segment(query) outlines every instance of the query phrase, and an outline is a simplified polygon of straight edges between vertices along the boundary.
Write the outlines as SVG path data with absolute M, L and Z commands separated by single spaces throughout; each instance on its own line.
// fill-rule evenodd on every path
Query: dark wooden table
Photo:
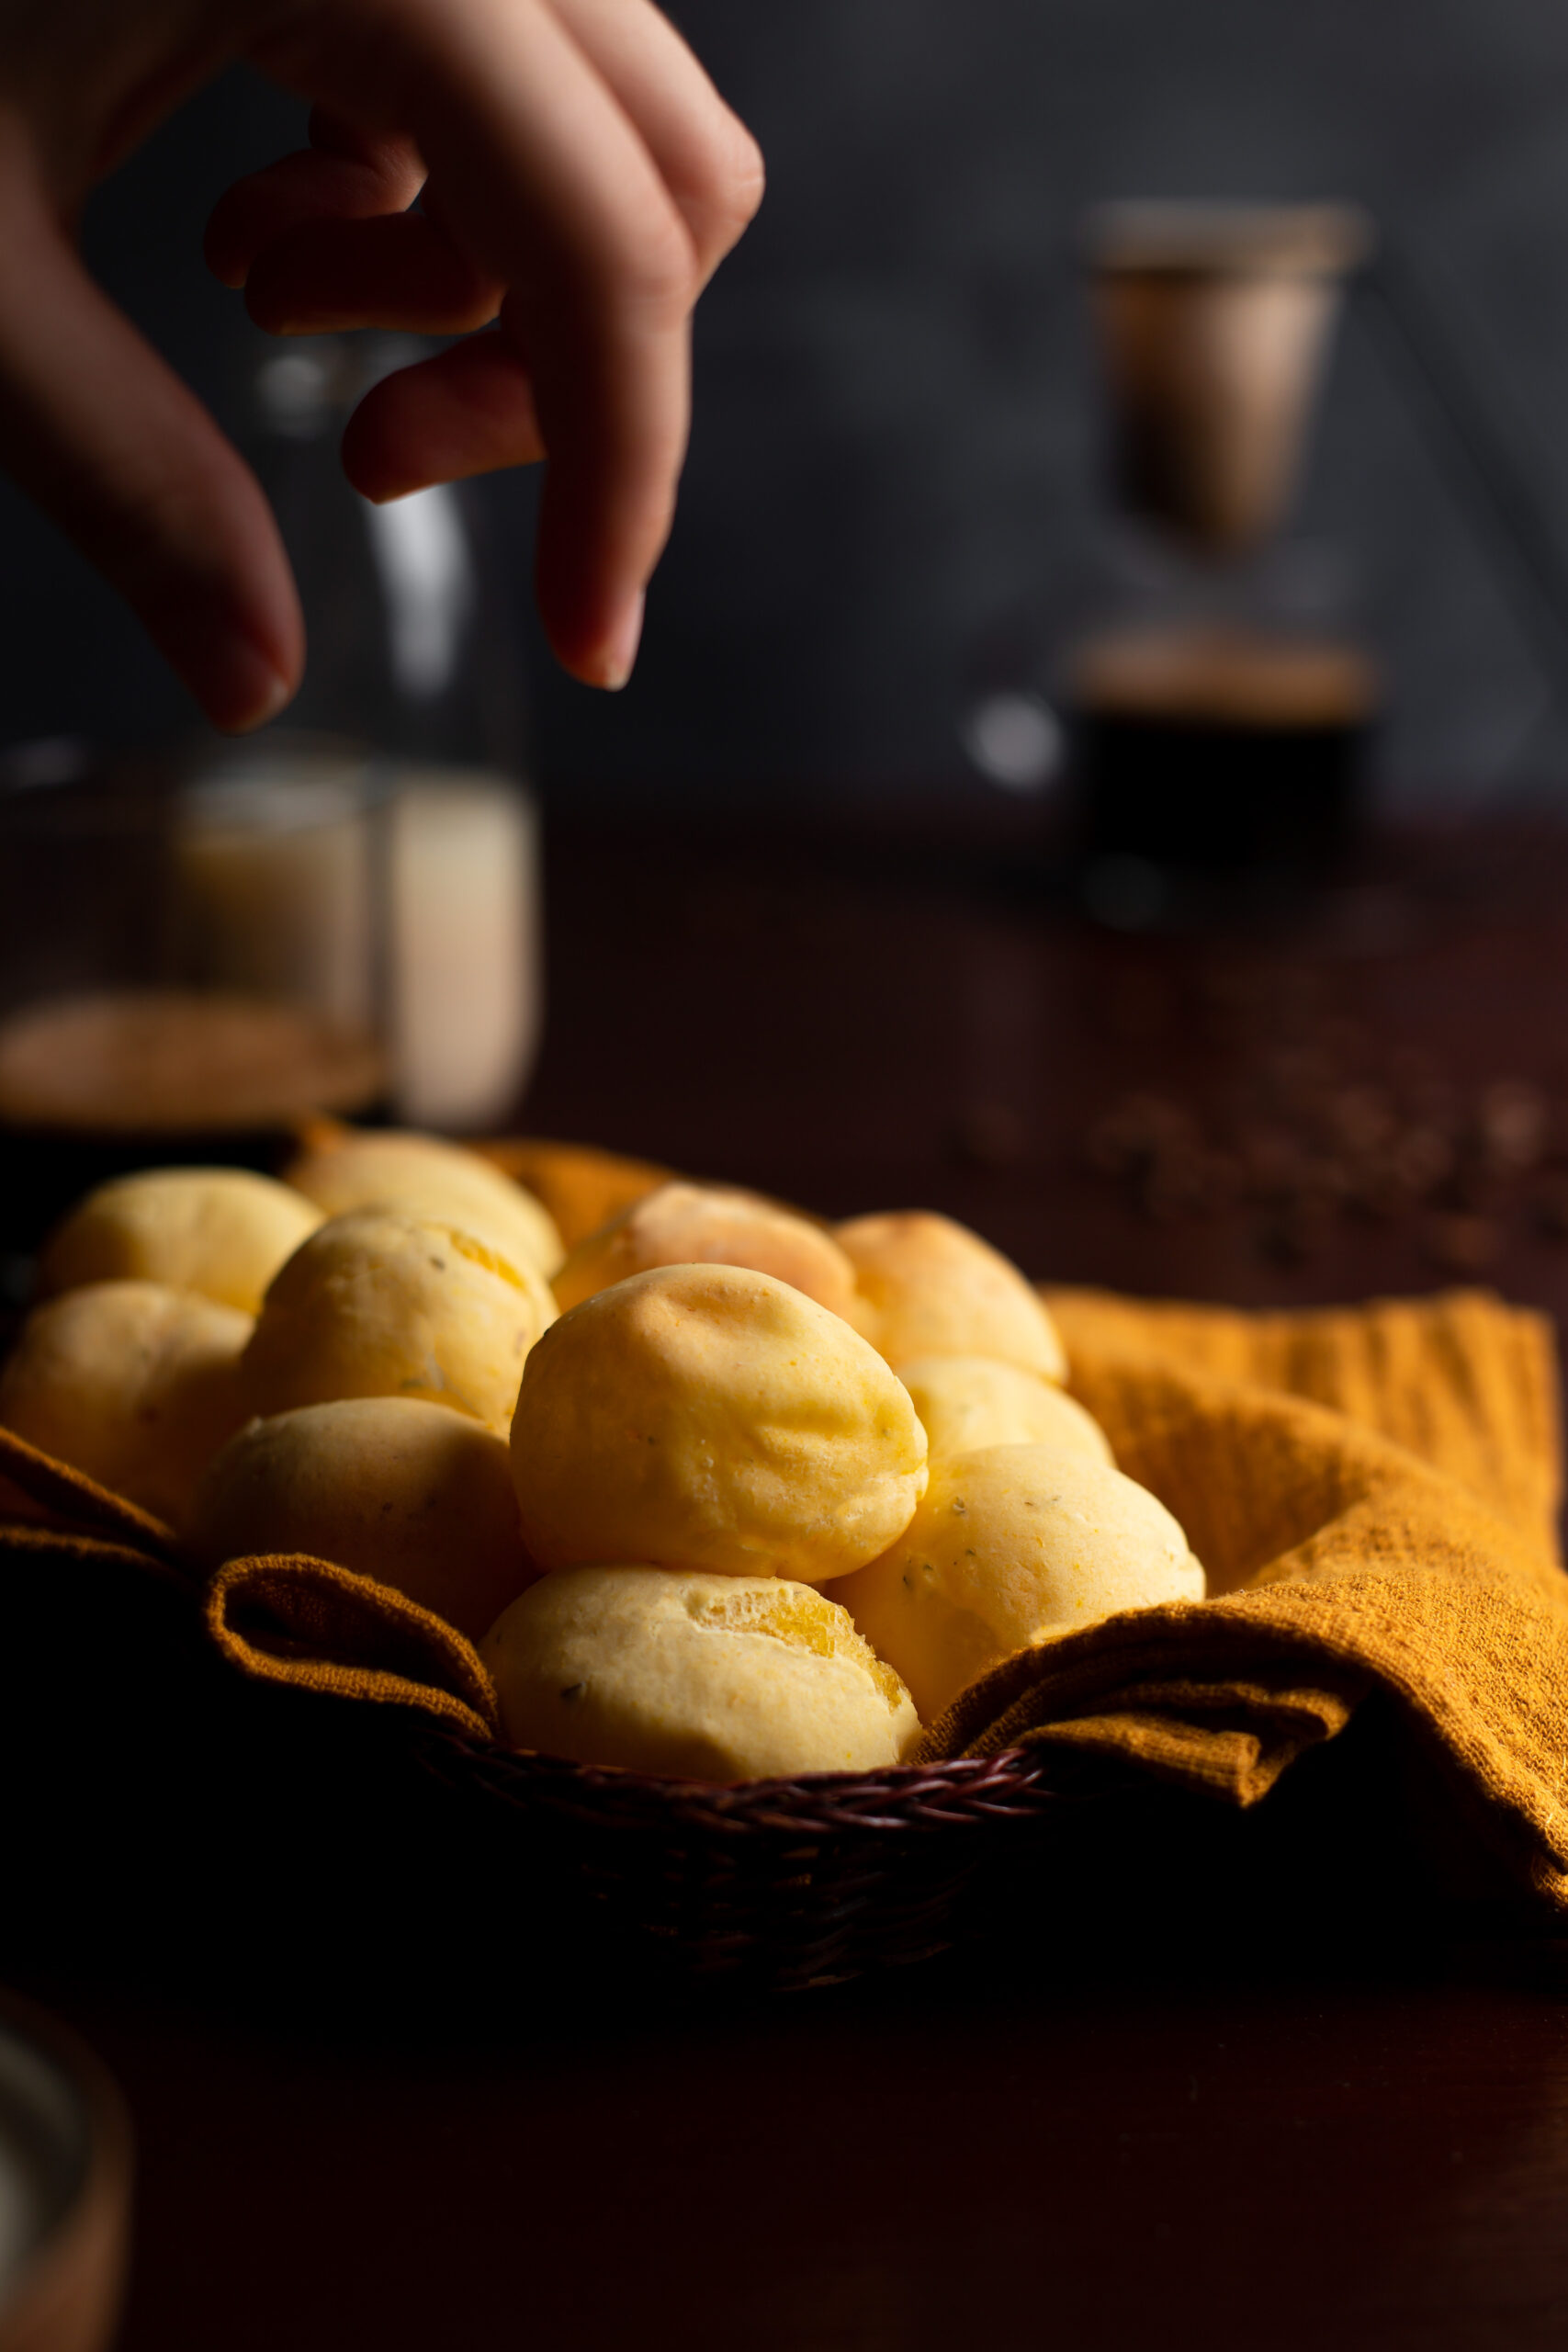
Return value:
M 1364 1933 L 1329 1875 L 1289 1921 L 1178 1917 L 1124 1888 L 1118 1926 L 1043 1908 L 1029 1935 L 875 1980 L 775 1999 L 673 1990 L 621 1956 L 562 1950 L 549 1917 L 532 1922 L 466 1998 L 461 1952 L 485 1943 L 495 1891 L 469 1887 L 446 1980 L 421 1993 L 394 1964 L 347 1984 L 307 1939 L 258 1995 L 121 1967 L 135 1923 L 106 1917 L 100 1941 L 45 1962 L 0 1937 L 0 1967 L 80 2026 L 129 2093 L 141 2152 L 138 2242 L 123 2352 L 343 2352 L 343 2346 L 754 2346 L 779 2352 L 917 2352 L 958 2345 L 1462 2347 L 1556 2346 L 1568 2332 L 1568 1944 L 1458 1920 Z M 920 1202 L 964 1216 L 1042 1276 L 1249 1302 L 1324 1300 L 1474 1278 L 1568 1312 L 1568 941 L 1560 916 L 1568 844 L 1547 833 L 1390 842 L 1312 908 L 1240 907 L 1225 921 L 1156 937 L 1093 927 L 1021 843 L 964 842 L 910 819 L 893 843 L 805 824 L 785 840 L 714 825 L 686 837 L 581 820 L 551 841 L 549 1037 L 526 1114 L 529 1125 L 761 1185 L 829 1212 Z

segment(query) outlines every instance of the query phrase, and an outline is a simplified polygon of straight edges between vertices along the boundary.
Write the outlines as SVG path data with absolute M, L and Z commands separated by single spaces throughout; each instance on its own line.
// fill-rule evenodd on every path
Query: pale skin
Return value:
M 538 607 L 555 654 L 585 684 L 619 687 L 635 662 L 646 587 L 670 528 L 688 427 L 690 314 L 703 287 L 754 214 L 763 186 L 760 152 L 667 19 L 645 0 L 0 0 L 0 463 L 119 590 L 216 726 L 240 731 L 276 715 L 297 688 L 306 655 L 299 600 L 275 522 L 254 479 L 210 415 L 84 271 L 73 231 L 87 193 L 160 122 L 227 64 L 242 58 L 312 105 L 309 147 L 231 187 L 206 225 L 207 263 L 265 328 L 282 335 L 375 326 L 463 338 L 378 384 L 352 417 L 343 449 L 349 480 L 376 501 L 496 469 L 547 460 L 536 571 Z

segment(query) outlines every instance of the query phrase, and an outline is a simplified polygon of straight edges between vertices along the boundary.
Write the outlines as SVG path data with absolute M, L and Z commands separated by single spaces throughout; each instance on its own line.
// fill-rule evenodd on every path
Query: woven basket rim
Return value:
M 1014 1747 L 987 1757 L 959 1757 L 924 1763 L 714 1783 L 577 1762 L 539 1751 L 513 1750 L 428 1719 L 421 1727 L 425 1750 L 446 1751 L 457 1770 L 488 1781 L 497 1794 L 609 1822 L 643 1825 L 650 1821 L 727 1836 L 755 1831 L 831 1834 L 950 1826 L 1040 1810 L 1062 1802 L 1066 1792 L 1046 1785 L 1048 1760 L 1041 1748 Z

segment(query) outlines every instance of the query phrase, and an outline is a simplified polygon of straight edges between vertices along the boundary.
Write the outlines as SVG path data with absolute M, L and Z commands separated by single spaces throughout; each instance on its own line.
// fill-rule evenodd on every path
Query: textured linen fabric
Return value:
M 345 1698 L 413 1707 L 472 1736 L 491 1738 L 499 1729 L 499 1710 L 489 1675 L 469 1642 L 444 1620 L 392 1589 L 355 1572 L 304 1555 L 274 1555 L 227 1562 L 212 1579 L 204 1599 L 208 1633 L 229 1661 L 251 1677 Z
M 1138 1302 L 1103 1292 L 1044 1287 L 1051 1306 L 1074 1364 L 1073 1384 L 1092 1383 L 1107 1414 L 1132 1411 L 1144 1430 L 1151 1418 L 1141 1380 L 1154 1367 L 1282 1392 L 1318 1403 L 1396 1442 L 1472 1489 L 1506 1517 L 1536 1529 L 1553 1560 L 1561 1483 L 1560 1414 L 1554 1334 L 1547 1317 L 1506 1306 L 1485 1291 L 1461 1290 L 1418 1299 L 1378 1300 L 1352 1308 L 1258 1313 L 1183 1304 Z M 1140 1436 L 1122 1418 L 1120 1447 L 1131 1451 Z
M 1120 1787 L 1138 1777 L 1245 1808 L 1258 1803 L 1305 1751 L 1337 1736 L 1374 1691 L 1392 1701 L 1402 1737 L 1434 1770 L 1413 1777 L 1523 1885 L 1558 1908 L 1568 1907 L 1568 1581 L 1559 1566 L 1552 1526 L 1560 1479 L 1555 1343 L 1547 1320 L 1476 1292 L 1306 1314 L 1260 1316 L 1052 1291 L 1077 1393 L 1105 1427 L 1122 1464 L 1175 1510 L 1209 1572 L 1213 1598 L 1126 1612 L 1014 1655 L 969 1689 L 924 1737 L 924 1760 L 1032 1746 L 1058 1758 L 1075 1791 L 1095 1771 Z M 348 1696 L 411 1703 L 471 1730 L 494 1721 L 478 1659 L 457 1634 L 391 1591 L 315 1562 L 257 1559 L 224 1568 L 207 1597 L 209 1630 L 245 1672 Z
M 0 1530 L 8 1538 L 19 1525 L 66 1525 L 122 1542 L 133 1551 L 161 1560 L 177 1560 L 180 1549 L 172 1529 L 141 1507 L 106 1489 L 83 1472 L 57 1461 L 9 1430 L 0 1427 Z
M 1134 1770 L 1244 1806 L 1261 1799 L 1303 1751 L 1343 1731 L 1358 1703 L 1375 1690 L 1392 1700 L 1402 1731 L 1511 1873 L 1558 1907 L 1568 1907 L 1568 1582 L 1558 1563 L 1554 1529 L 1561 1475 L 1555 1346 L 1547 1320 L 1477 1292 L 1307 1313 L 1260 1315 L 1049 1290 L 1072 1366 L 1071 1388 L 1105 1425 L 1121 1465 L 1176 1512 L 1210 1576 L 1211 1600 L 1126 1612 L 1014 1655 L 969 1689 L 925 1735 L 922 1756 L 986 1755 L 1030 1745 Z

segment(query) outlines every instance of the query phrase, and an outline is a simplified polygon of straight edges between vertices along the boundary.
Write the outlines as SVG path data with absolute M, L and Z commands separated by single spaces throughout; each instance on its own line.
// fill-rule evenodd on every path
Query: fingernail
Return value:
M 292 699 L 294 689 L 263 656 L 254 656 L 254 673 L 256 682 L 254 699 L 245 705 L 246 715 L 214 719 L 222 730 L 237 733 L 247 733 L 261 728 L 281 712 Z
M 618 691 L 626 685 L 635 666 L 642 631 L 645 609 L 645 594 L 639 590 L 626 602 L 606 640 L 599 683 L 608 691 Z
M 187 612 L 167 619 L 157 633 L 163 650 L 216 728 L 226 733 L 249 733 L 276 717 L 290 700 L 295 688 L 246 631 L 208 614 Z

